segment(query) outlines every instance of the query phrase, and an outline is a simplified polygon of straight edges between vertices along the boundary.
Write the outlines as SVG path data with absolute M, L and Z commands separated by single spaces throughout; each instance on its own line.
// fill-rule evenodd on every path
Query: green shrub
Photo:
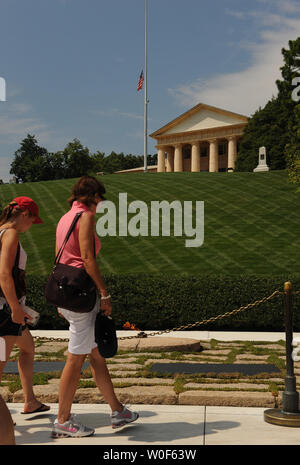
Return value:
M 188 276 L 180 275 L 176 276 L 158 273 L 148 274 L 135 274 L 121 275 L 111 274 L 103 275 L 104 282 L 112 297 L 113 314 L 117 329 L 122 329 L 123 324 L 127 321 L 134 324 L 141 330 L 155 330 L 170 329 L 200 321 L 228 312 L 270 295 L 276 290 L 283 291 L 283 283 L 289 279 L 292 283 L 294 290 L 300 290 L 300 276 L 272 276 L 268 278 L 255 276 L 243 275 L 235 277 L 210 275 L 204 276 L 196 275 Z M 284 312 L 283 297 L 280 296 L 258 306 L 229 317 L 196 327 L 191 330 L 270 331 L 284 331 Z M 44 292 L 47 276 L 36 276 L 28 275 L 27 280 L 27 304 L 40 312 L 41 316 L 38 329 L 68 329 L 68 323 L 58 315 L 55 307 L 45 301 Z M 300 332 L 299 297 L 294 295 L 294 330 Z

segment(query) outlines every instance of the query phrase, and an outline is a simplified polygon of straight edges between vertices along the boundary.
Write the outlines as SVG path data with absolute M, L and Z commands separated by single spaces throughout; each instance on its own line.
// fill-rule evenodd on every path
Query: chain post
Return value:
M 299 413 L 299 395 L 296 389 L 296 379 L 294 373 L 294 364 L 292 356 L 293 326 L 293 319 L 292 296 L 292 286 L 291 282 L 285 282 L 284 285 L 285 316 L 286 340 L 286 369 L 285 390 L 283 393 L 283 413 Z
M 288 281 L 284 283 L 284 298 L 285 320 L 286 346 L 286 368 L 285 389 L 282 396 L 282 410 L 277 408 L 273 409 L 269 409 L 264 412 L 264 418 L 266 422 L 282 426 L 287 426 L 300 427 L 299 395 L 299 394 L 296 390 L 296 379 L 294 373 L 294 364 L 292 355 L 293 327 L 292 291 L 292 283 Z

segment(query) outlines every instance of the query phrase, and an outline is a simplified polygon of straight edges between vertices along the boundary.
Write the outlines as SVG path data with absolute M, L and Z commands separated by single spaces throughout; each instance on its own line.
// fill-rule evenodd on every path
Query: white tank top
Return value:
M 27 255 L 20 243 L 20 248 L 19 265 L 18 265 L 20 269 L 25 270 L 26 266 L 27 259 Z M 5 298 L 1 297 L 0 298 L 0 309 L 2 309 L 5 302 L 6 302 Z M 9 228 L 5 228 L 5 229 L 0 230 L 0 241 L 4 231 L 5 231 Z M 25 304 L 25 296 L 20 299 L 19 300 L 20 303 L 24 301 Z M 0 249 L 0 253 L 1 255 L 1 251 Z

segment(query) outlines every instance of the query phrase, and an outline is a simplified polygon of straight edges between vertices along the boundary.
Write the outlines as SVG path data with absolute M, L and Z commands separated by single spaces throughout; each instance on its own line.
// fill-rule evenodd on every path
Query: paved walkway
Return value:
M 191 445 L 300 445 L 300 428 L 276 426 L 265 422 L 263 415 L 265 408 L 254 408 L 169 405 L 131 405 L 133 409 L 139 412 L 140 417 L 134 424 L 126 426 L 120 430 L 112 430 L 110 423 L 110 410 L 107 405 L 99 404 L 73 404 L 72 412 L 78 415 L 78 419 L 85 424 L 95 428 L 95 435 L 87 438 L 73 439 L 66 438 L 54 439 L 50 437 L 52 423 L 57 412 L 57 404 L 51 404 L 51 410 L 47 413 L 28 416 L 21 415 L 22 404 L 7 404 L 16 423 L 15 429 L 16 443 L 22 445 L 79 445 L 128 446 L 143 445 L 148 447 L 160 445 L 168 446 Z
M 129 446 L 140 445 L 149 446 L 207 445 L 300 445 L 300 428 L 276 426 L 265 422 L 263 414 L 266 409 L 275 407 L 272 403 L 260 404 L 250 407 L 232 406 L 226 405 L 229 395 L 233 399 L 232 393 L 215 391 L 215 386 L 205 401 L 200 389 L 196 389 L 198 397 L 196 401 L 178 403 L 179 396 L 175 402 L 171 401 L 164 402 L 162 398 L 157 402 L 147 402 L 147 398 L 140 402 L 133 402 L 130 407 L 140 413 L 140 418 L 133 424 L 116 431 L 110 427 L 110 408 L 100 400 L 96 402 L 77 399 L 77 403 L 73 404 L 72 412 L 78 415 L 80 421 L 95 428 L 95 435 L 89 438 L 75 439 L 54 439 L 50 437 L 52 423 L 57 412 L 57 401 L 48 400 L 51 410 L 45 413 L 27 416 L 21 414 L 23 406 L 20 398 L 17 403 L 8 400 L 8 406 L 16 423 L 15 432 L 17 444 L 33 445 L 37 444 L 54 445 L 61 444 Z M 178 332 L 163 334 L 167 345 L 173 337 L 199 341 L 209 349 L 199 353 L 201 357 L 210 353 L 212 340 L 217 340 L 216 348 L 223 349 L 226 345 L 234 347 L 237 341 L 251 342 L 257 343 L 258 350 L 261 342 L 268 343 L 271 351 L 274 343 L 279 356 L 284 360 L 284 347 L 279 343 L 285 339 L 285 333 L 212 332 L 202 331 Z M 34 336 L 68 338 L 68 332 L 31 331 Z M 251 391 L 241 389 L 238 393 L 241 399 L 250 399 Z M 118 336 L 134 335 L 135 332 L 119 331 Z M 179 392 L 178 396 L 191 394 L 190 390 Z M 259 395 L 268 395 L 271 400 L 271 392 L 264 392 Z M 132 386 L 127 388 L 130 393 L 134 390 Z M 294 333 L 294 338 L 299 337 L 300 333 Z M 144 340 L 155 340 L 156 336 Z M 54 391 L 54 383 L 49 388 Z M 89 387 L 81 390 L 87 392 Z M 254 359 L 251 363 L 259 363 Z M 282 379 L 277 381 L 282 384 Z

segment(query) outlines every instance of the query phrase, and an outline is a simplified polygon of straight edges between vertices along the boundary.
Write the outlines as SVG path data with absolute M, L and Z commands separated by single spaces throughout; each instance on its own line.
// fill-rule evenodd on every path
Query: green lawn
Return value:
M 185 248 L 185 236 L 175 237 L 171 226 L 171 237 L 130 237 L 105 237 L 101 238 L 102 248 L 98 258 L 102 273 L 154 272 L 179 274 L 246 274 L 267 275 L 299 273 L 300 253 L 300 194 L 296 192 L 296 186 L 288 182 L 286 171 L 273 171 L 264 173 L 158 173 L 115 175 L 107 175 L 100 178 L 104 182 L 107 192 L 106 197 L 114 202 L 118 213 L 119 193 L 126 192 L 128 196 L 128 204 L 134 200 L 141 200 L 147 203 L 150 213 L 150 202 L 156 200 L 161 201 L 186 200 L 193 201 L 194 211 L 196 199 L 204 201 L 205 234 L 203 246 L 196 248 Z M 40 214 L 44 221 L 44 225 L 35 225 L 21 237 L 22 244 L 28 254 L 28 274 L 49 274 L 54 258 L 55 230 L 58 219 L 70 208 L 67 202 L 75 179 L 21 184 L 0 185 L 0 201 L 3 206 L 16 196 L 25 195 L 32 197 L 39 204 Z

